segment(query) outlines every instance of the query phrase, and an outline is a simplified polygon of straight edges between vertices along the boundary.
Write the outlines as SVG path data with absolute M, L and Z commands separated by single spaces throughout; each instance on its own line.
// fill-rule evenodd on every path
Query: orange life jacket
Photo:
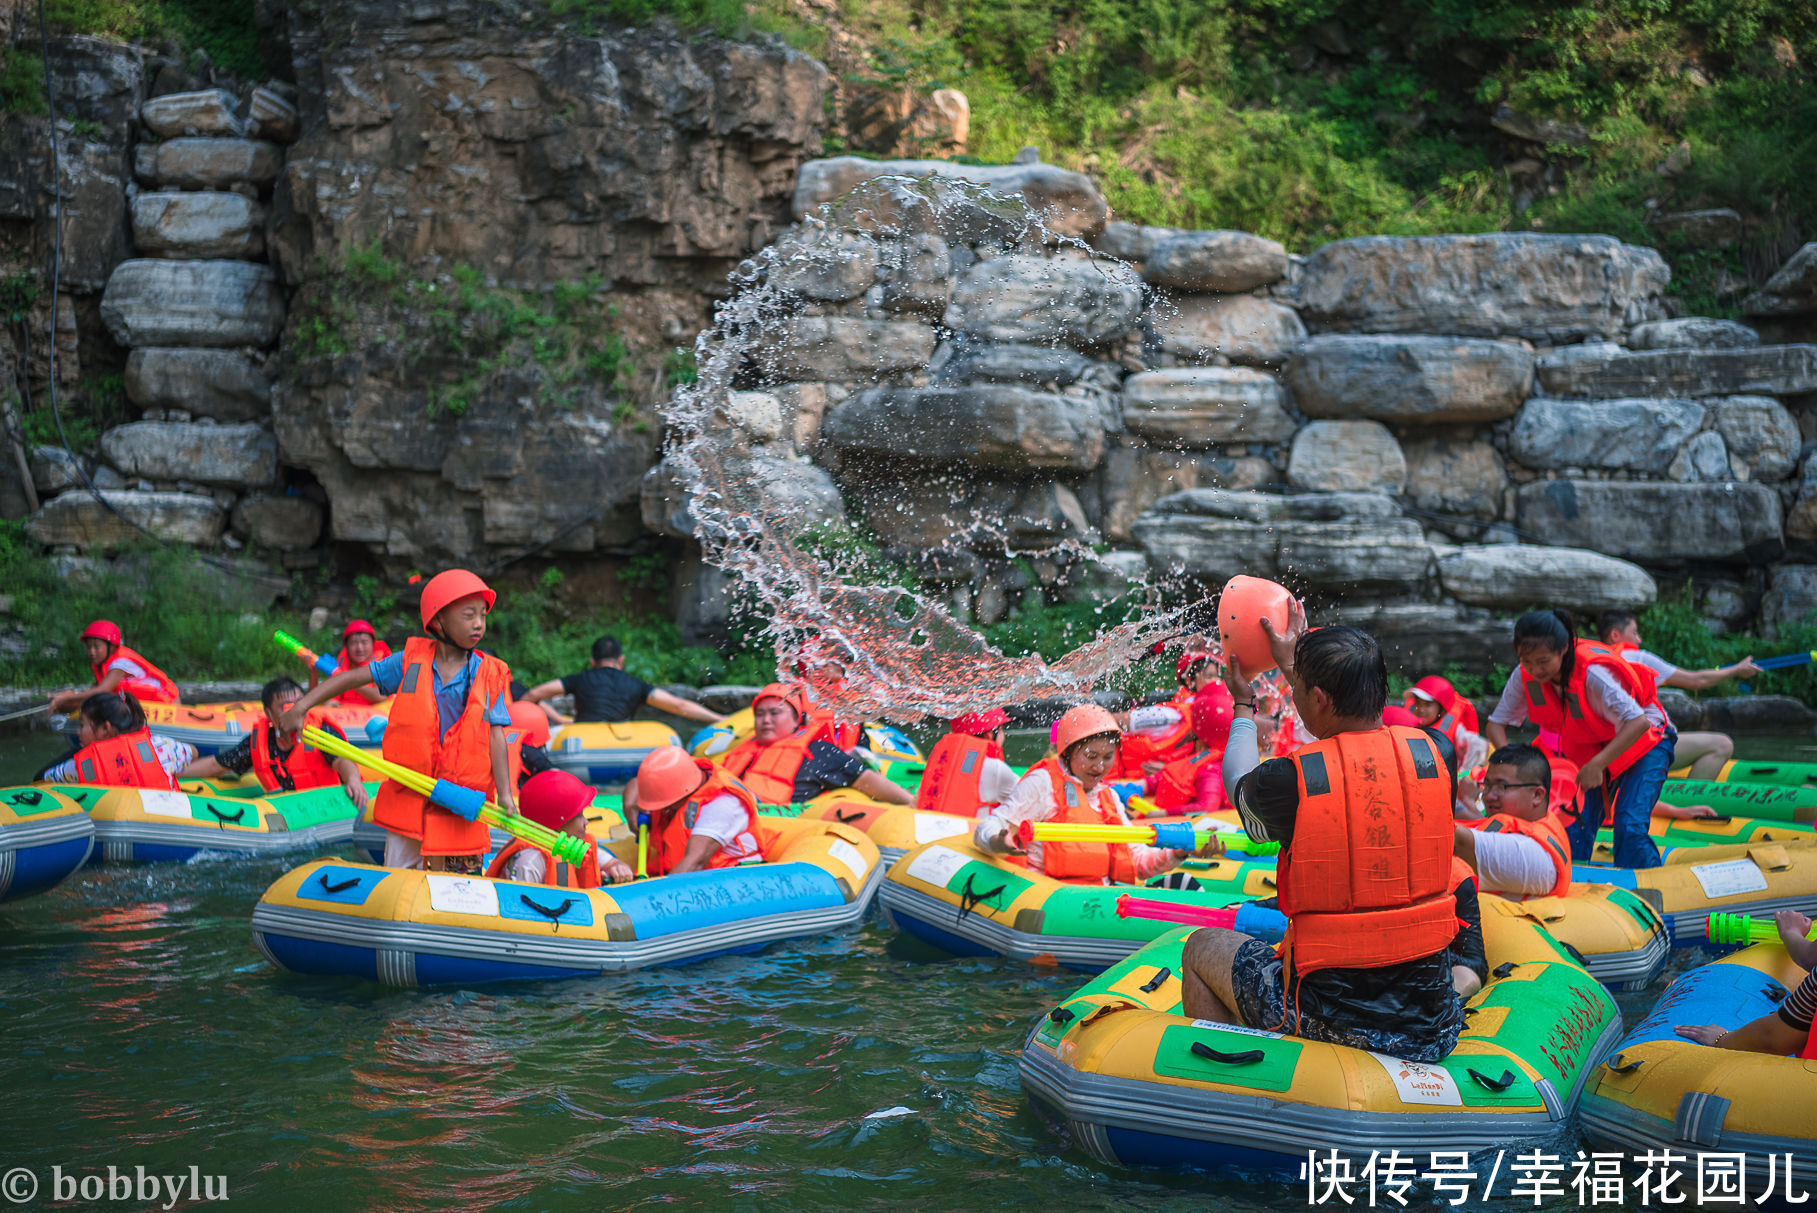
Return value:
M 267 720 L 255 731 L 251 747 L 253 771 L 261 786 L 267 792 L 299 790 L 338 785 L 341 781 L 330 760 L 322 753 L 299 738 L 287 755 L 278 756 L 276 744 L 276 731 Z M 333 725 L 324 725 L 324 730 L 341 737 L 341 731 Z
M 1548 811 L 1546 816 L 1536 821 L 1501 813 L 1459 823 L 1470 829 L 1491 833 L 1513 832 L 1531 838 L 1544 848 L 1555 866 L 1556 878 L 1551 888 L 1544 894 L 1514 894 L 1495 889 L 1483 890 L 1514 900 L 1535 896 L 1563 897 L 1569 893 L 1571 874 L 1570 842 L 1563 821 L 1556 812 Z
M 117 662 L 123 658 L 136 664 L 146 672 L 143 676 L 135 677 L 122 673 L 122 680 L 117 689 L 119 693 L 131 693 L 142 703 L 156 703 L 177 704 L 178 690 L 175 683 L 160 669 L 141 655 L 123 645 L 118 645 L 100 665 L 90 665 L 96 682 L 100 683 Z
M 653 821 L 647 859 L 648 872 L 652 877 L 666 874 L 684 857 L 701 808 L 721 795 L 730 794 L 745 807 L 746 825 L 733 841 L 723 845 L 707 862 L 702 870 L 723 868 L 767 858 L 757 820 L 758 798 L 740 780 L 706 760 L 696 760 L 707 776 L 706 782 L 677 809 L 660 814 L 661 820 Z
M 375 638 L 371 655 L 366 662 L 355 665 L 350 663 L 345 646 L 337 654 L 337 673 L 343 673 L 353 669 L 363 668 L 372 663 L 390 656 L 392 651 L 389 645 Z M 345 692 L 337 697 L 334 702 L 357 706 L 372 706 L 372 702 L 363 695 L 360 688 Z
M 793 803 L 796 774 L 809 757 L 811 741 L 828 739 L 830 717 L 809 716 L 809 723 L 790 735 L 768 745 L 759 744 L 754 737 L 748 738 L 727 752 L 721 760 L 724 770 L 739 778 L 760 803 L 781 806 Z
M 86 784 L 168 790 L 176 790 L 176 781 L 159 760 L 149 728 L 94 742 L 78 751 L 72 758 L 76 765 L 77 781 Z
M 929 755 L 918 790 L 915 807 L 919 810 L 939 812 L 968 817 L 977 815 L 982 804 L 981 781 L 991 746 L 989 739 L 960 733 L 949 733 L 938 740 Z
M 810 708 L 808 715 L 808 732 L 818 731 L 840 749 L 850 751 L 862 742 L 862 728 L 856 724 L 840 722 L 832 713 L 823 709 Z
M 1123 733 L 1120 740 L 1117 760 L 1109 779 L 1137 779 L 1147 777 L 1142 765 L 1151 761 L 1167 762 L 1189 756 L 1195 743 L 1192 727 L 1191 714 L 1195 692 L 1183 687 L 1164 705 L 1178 712 L 1180 720 L 1165 733 L 1158 736 L 1129 732 Z
M 416 636 L 405 643 L 402 678 L 390 712 L 381 752 L 386 759 L 431 776 L 485 792 L 490 799 L 495 792 L 490 757 L 490 726 L 483 716 L 488 704 L 509 694 L 510 672 L 506 663 L 483 653 L 462 712 L 443 739 L 435 700 L 433 667 L 437 641 Z M 388 780 L 382 783 L 373 808 L 373 821 L 388 830 L 420 841 L 425 856 L 483 854 L 491 848 L 488 827 L 482 822 L 468 820 L 428 802 L 427 798 Z
M 549 886 L 582 889 L 594 889 L 602 887 L 602 881 L 597 846 L 590 847 L 585 861 L 577 868 L 566 861 L 557 859 L 551 853 L 523 840 L 514 840 L 500 851 L 488 866 L 485 875 L 494 879 L 507 879 L 506 868 L 511 857 L 525 850 L 536 851 L 543 855 L 545 863 L 542 883 Z
M 1326 968 L 1376 968 L 1428 957 L 1448 946 L 1459 928 L 1450 878 L 1453 841 L 1450 782 L 1431 738 L 1407 726 L 1387 726 L 1367 732 L 1346 732 L 1303 746 L 1292 756 L 1299 787 L 1299 802 L 1292 840 L 1280 854 L 1277 876 L 1280 909 L 1290 918 L 1283 948 L 1298 976 Z
M 1132 850 L 1128 844 L 1095 842 L 1046 841 L 1042 842 L 1043 872 L 1053 879 L 1071 882 L 1133 884 L 1138 881 Z M 1051 786 L 1055 812 L 1048 820 L 1061 823 L 1122 825 L 1126 823 L 1116 809 L 1111 788 L 1101 783 L 1092 793 L 1086 793 L 1080 781 L 1063 773 L 1058 758 L 1047 758 L 1029 772 L 1045 771 Z
M 1596 641 L 1576 640 L 1572 675 L 1562 698 L 1553 683 L 1525 678 L 1529 720 L 1541 729 L 1557 732 L 1559 754 L 1580 767 L 1595 757 L 1617 733 L 1617 727 L 1589 710 L 1583 702 L 1588 674 L 1593 667 L 1608 670 L 1618 683 L 1643 709 L 1658 706 L 1655 682 L 1650 672 L 1624 660 L 1617 652 Z M 1620 776 L 1664 738 L 1664 730 L 1651 723 L 1646 731 L 1607 766 L 1610 776 Z
M 1197 784 L 1199 773 L 1214 761 L 1221 762 L 1222 752 L 1206 748 L 1184 758 L 1177 758 L 1167 763 L 1155 778 L 1155 786 L 1152 799 L 1156 807 L 1163 809 L 1179 808 L 1193 803 L 1197 793 Z M 1221 789 L 1218 803 L 1207 811 L 1214 811 L 1222 805 Z

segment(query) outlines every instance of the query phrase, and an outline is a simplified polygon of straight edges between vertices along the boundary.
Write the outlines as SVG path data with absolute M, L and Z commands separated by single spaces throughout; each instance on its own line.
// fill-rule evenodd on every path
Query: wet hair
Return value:
M 1498 748 L 1487 758 L 1488 765 L 1507 765 L 1515 767 L 1523 782 L 1537 783 L 1549 793 L 1552 775 L 1550 762 L 1545 752 L 1528 743 L 1512 743 Z
M 1574 672 L 1576 625 L 1574 618 L 1568 610 L 1555 608 L 1548 610 L 1533 610 L 1521 615 L 1516 621 L 1513 634 L 1513 643 L 1517 656 L 1522 649 L 1537 645 L 1564 656 L 1559 680 L 1568 684 Z
M 1365 717 L 1379 714 L 1388 698 L 1388 681 L 1384 658 L 1373 636 L 1356 628 L 1341 625 L 1324 627 L 1308 632 L 1298 641 L 1295 651 L 1295 665 L 1298 676 L 1307 686 L 1325 691 L 1330 697 L 1336 714 L 1348 717 Z
M 147 722 L 142 708 L 135 696 L 130 693 L 103 692 L 91 696 L 84 701 L 79 714 L 93 726 L 108 725 L 117 734 L 133 733 L 145 728 Z
M 618 658 L 623 655 L 623 649 L 621 643 L 614 637 L 608 635 L 597 638 L 591 648 L 591 659 L 596 662 L 604 662 Z
M 1632 612 L 1617 610 L 1609 610 L 1602 613 L 1598 618 L 1596 628 L 1598 638 L 1606 641 L 1613 632 L 1626 628 L 1630 624 L 1637 622 L 1637 617 Z
M 278 676 L 262 686 L 260 696 L 262 705 L 268 710 L 280 696 L 293 691 L 300 695 L 303 689 L 299 683 L 287 676 Z

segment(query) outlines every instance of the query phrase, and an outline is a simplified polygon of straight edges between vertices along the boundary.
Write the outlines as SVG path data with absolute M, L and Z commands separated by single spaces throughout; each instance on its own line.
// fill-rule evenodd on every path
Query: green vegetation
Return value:
M 44 83 L 44 61 L 36 49 L 15 45 L 0 47 L 0 114 L 20 114 L 30 116 L 45 116 L 48 112 Z
M 1729 665 L 1747 656 L 1762 657 L 1817 649 L 1817 614 L 1779 627 L 1777 639 L 1768 641 L 1749 633 L 1712 634 L 1696 607 L 1694 587 L 1689 583 L 1676 593 L 1665 596 L 1640 615 L 1639 624 L 1646 648 L 1687 669 L 1703 669 Z M 1810 704 L 1817 704 L 1817 665 L 1806 664 L 1764 673 L 1748 683 L 1755 693 L 1792 696 Z M 1703 692 L 1691 692 L 1697 697 L 1721 696 L 1737 694 L 1734 680 Z
M 141 43 L 169 40 L 190 51 L 205 51 L 215 65 L 241 79 L 259 81 L 266 75 L 260 55 L 254 5 L 242 0 L 45 0 L 46 19 L 52 29 Z

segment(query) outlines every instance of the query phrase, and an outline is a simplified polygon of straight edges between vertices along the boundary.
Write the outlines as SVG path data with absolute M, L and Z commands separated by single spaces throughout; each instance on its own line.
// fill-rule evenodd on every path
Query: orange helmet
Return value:
M 1069 710 L 1058 720 L 1054 734 L 1054 744 L 1063 757 L 1074 744 L 1092 737 L 1107 734 L 1120 735 L 1121 731 L 1114 717 L 1104 708 L 1095 704 L 1083 704 Z
M 519 701 L 510 704 L 508 711 L 514 728 L 521 733 L 522 744 L 537 747 L 545 746 L 549 742 L 551 734 L 548 718 L 545 712 L 535 704 Z
M 488 611 L 495 605 L 496 595 L 478 576 L 467 570 L 451 569 L 436 575 L 423 588 L 420 604 L 421 622 L 426 631 L 439 611 L 465 598 L 477 595 L 482 598 Z
M 106 620 L 96 620 L 87 625 L 81 635 L 81 639 L 98 639 L 117 647 L 123 643 L 122 633 L 116 625 Z
M 764 686 L 753 699 L 752 708 L 765 699 L 780 699 L 794 712 L 799 721 L 806 721 L 809 712 L 805 694 L 800 685 L 776 682 Z
M 1291 616 L 1292 595 L 1278 583 L 1264 579 L 1240 575 L 1231 578 L 1220 593 L 1217 610 L 1224 654 L 1240 662 L 1243 674 L 1251 678 L 1276 667 L 1269 638 L 1260 622 L 1266 617 L 1279 635 L 1287 630 Z
M 537 773 L 524 783 L 518 794 L 518 804 L 523 817 L 552 830 L 562 830 L 576 817 L 582 815 L 593 802 L 595 790 L 570 773 L 552 769 Z
M 684 800 L 703 785 L 710 776 L 713 764 L 704 760 L 697 760 L 679 745 L 665 745 L 657 748 L 644 758 L 637 771 L 637 806 L 640 810 L 653 811 L 670 807 Z

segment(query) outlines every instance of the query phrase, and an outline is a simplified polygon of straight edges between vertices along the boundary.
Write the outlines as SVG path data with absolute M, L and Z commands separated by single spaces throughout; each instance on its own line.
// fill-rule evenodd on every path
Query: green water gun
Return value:
M 1717 912 L 1709 916 L 1706 930 L 1708 939 L 1714 944 L 1744 946 L 1761 943 L 1780 942 L 1780 936 L 1776 923 L 1770 919 L 1754 919 L 1746 915 Z M 1817 924 L 1807 937 L 1817 937 Z
M 324 678 L 333 677 L 338 671 L 338 664 L 334 659 L 325 655 L 318 655 L 282 630 L 276 630 L 273 635 L 274 640 L 287 651 L 311 667 Z

